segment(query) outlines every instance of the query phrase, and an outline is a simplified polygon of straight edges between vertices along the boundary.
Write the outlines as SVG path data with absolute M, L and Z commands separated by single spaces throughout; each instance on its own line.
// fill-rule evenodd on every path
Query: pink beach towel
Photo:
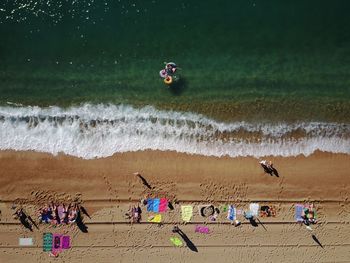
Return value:
M 195 229 L 195 233 L 196 232 L 204 234 L 209 234 L 209 228 L 204 226 L 197 225 Z
M 53 234 L 52 245 L 52 251 L 53 253 L 57 252 L 61 252 L 62 250 L 62 235 L 60 234 Z
M 168 202 L 166 198 L 161 198 L 160 201 L 159 208 L 159 212 L 166 212 L 167 210 Z

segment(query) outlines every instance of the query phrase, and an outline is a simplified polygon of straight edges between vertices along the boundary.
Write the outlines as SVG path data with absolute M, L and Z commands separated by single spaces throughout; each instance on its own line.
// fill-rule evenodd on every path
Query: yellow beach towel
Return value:
M 156 214 L 156 215 L 148 217 L 148 222 L 158 223 L 162 223 L 161 222 L 162 217 L 161 214 Z
M 181 205 L 182 219 L 183 221 L 188 222 L 191 220 L 193 213 L 193 207 L 190 205 L 183 205 L 182 207 Z

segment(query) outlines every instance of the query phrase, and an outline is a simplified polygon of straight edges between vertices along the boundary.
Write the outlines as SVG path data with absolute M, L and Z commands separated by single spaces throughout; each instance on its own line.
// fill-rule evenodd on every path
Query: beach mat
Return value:
M 160 201 L 159 208 L 159 212 L 166 212 L 167 210 L 168 204 L 168 200 L 165 198 L 161 198 Z
M 193 207 L 190 205 L 182 205 L 181 207 L 181 211 L 182 219 L 183 221 L 188 222 L 191 220 L 193 213 Z
M 62 250 L 62 235 L 60 234 L 53 234 L 52 245 L 52 252 L 54 253 L 61 252 Z
M 170 240 L 171 242 L 174 246 L 179 247 L 183 246 L 183 242 L 178 238 L 176 237 L 171 237 Z
M 147 201 L 147 211 L 149 212 L 153 212 L 153 199 L 152 198 L 148 198 Z
M 202 226 L 198 225 L 195 227 L 195 231 L 196 233 L 209 234 L 209 228 L 205 226 Z
M 52 251 L 52 245 L 53 237 L 52 233 L 44 233 L 43 236 L 43 251 L 46 252 Z
M 19 246 L 33 246 L 33 238 L 19 238 Z
M 303 220 L 302 215 L 304 207 L 302 204 L 295 204 L 295 220 L 298 222 L 302 222 Z
M 156 213 L 160 212 L 159 211 L 160 200 L 159 198 L 155 198 L 154 200 L 153 198 L 153 209 L 152 211 Z
M 70 247 L 70 236 L 63 236 L 62 239 L 62 249 L 69 249 Z
M 231 221 L 237 220 L 236 219 L 236 208 L 232 205 L 230 205 L 228 209 L 227 219 Z
M 253 216 L 258 217 L 259 215 L 259 207 L 260 207 L 258 203 L 250 203 L 249 208 L 250 211 Z
M 147 221 L 149 222 L 156 223 L 161 223 L 162 219 L 162 216 L 159 214 L 156 215 L 148 217 Z

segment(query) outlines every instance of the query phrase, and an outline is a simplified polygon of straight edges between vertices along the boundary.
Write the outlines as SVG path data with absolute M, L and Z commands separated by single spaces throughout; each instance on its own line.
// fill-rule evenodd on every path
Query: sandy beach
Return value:
M 49 257 L 42 249 L 42 233 L 47 232 L 56 232 L 69 234 L 72 238 L 72 249 L 63 252 L 53 261 L 86 262 L 106 262 L 210 262 L 219 258 L 221 262 L 233 262 L 237 259 L 242 262 L 275 262 L 280 259 L 284 262 L 347 262 L 350 258 L 349 241 L 350 231 L 349 176 L 350 156 L 343 154 L 316 153 L 308 157 L 303 156 L 287 158 L 272 157 L 267 159 L 273 161 L 280 177 L 265 174 L 255 158 L 227 158 L 207 157 L 169 152 L 151 151 L 117 154 L 108 158 L 85 160 L 64 155 L 53 156 L 45 153 L 2 151 L 0 155 L 0 185 L 1 213 L 0 230 L 2 238 L 0 246 L 0 260 L 4 262 L 47 262 Z M 91 218 L 83 217 L 88 230 L 86 234 L 73 225 L 55 227 L 40 224 L 32 233 L 11 217 L 13 203 L 24 208 L 35 218 L 35 210 L 49 201 L 59 201 L 70 202 L 76 200 L 85 207 Z M 244 223 L 239 227 L 232 226 L 226 218 L 226 214 L 221 213 L 217 221 L 213 223 L 200 216 L 195 206 L 202 204 L 211 204 L 218 206 L 225 204 L 234 204 L 238 208 L 247 209 L 250 202 L 257 202 L 261 205 L 274 205 L 278 210 L 275 218 L 260 218 L 261 224 L 254 228 L 243 216 L 237 217 Z M 123 217 L 130 205 L 139 203 L 140 199 L 147 197 L 164 197 L 176 202 L 175 209 L 164 214 L 162 226 L 146 222 L 148 214 L 144 206 L 141 224 L 132 225 Z M 319 219 L 311 232 L 305 226 L 294 221 L 294 207 L 295 203 L 315 203 Z M 187 247 L 177 248 L 172 246 L 169 240 L 175 234 L 170 231 L 174 224 L 178 224 L 197 248 L 196 253 Z M 190 223 L 182 224 L 180 208 L 184 204 L 194 205 L 194 216 Z M 18 237 L 34 237 L 34 247 L 18 247 Z M 207 235 L 194 232 L 195 225 L 206 225 L 212 231 Z M 140 172 L 153 188 L 149 189 L 142 184 L 135 172 Z

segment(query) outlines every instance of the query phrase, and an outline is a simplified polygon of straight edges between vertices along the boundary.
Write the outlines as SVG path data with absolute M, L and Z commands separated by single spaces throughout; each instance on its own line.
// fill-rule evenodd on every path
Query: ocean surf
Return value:
M 292 156 L 303 155 L 307 156 L 317 151 L 350 154 L 350 124 L 344 123 L 309 122 L 296 122 L 292 123 L 282 122 L 275 123 L 253 122 L 221 122 L 196 113 L 159 110 L 151 106 L 139 108 L 128 105 L 98 104 L 83 104 L 83 105 L 64 108 L 54 106 L 44 107 L 13 105 L 0 107 L 0 150 L 36 151 L 54 154 L 62 153 L 86 159 L 107 157 L 117 153 L 148 150 L 174 151 L 184 153 L 218 157 L 227 156 L 231 157 L 248 156 L 259 158 L 265 156 Z

